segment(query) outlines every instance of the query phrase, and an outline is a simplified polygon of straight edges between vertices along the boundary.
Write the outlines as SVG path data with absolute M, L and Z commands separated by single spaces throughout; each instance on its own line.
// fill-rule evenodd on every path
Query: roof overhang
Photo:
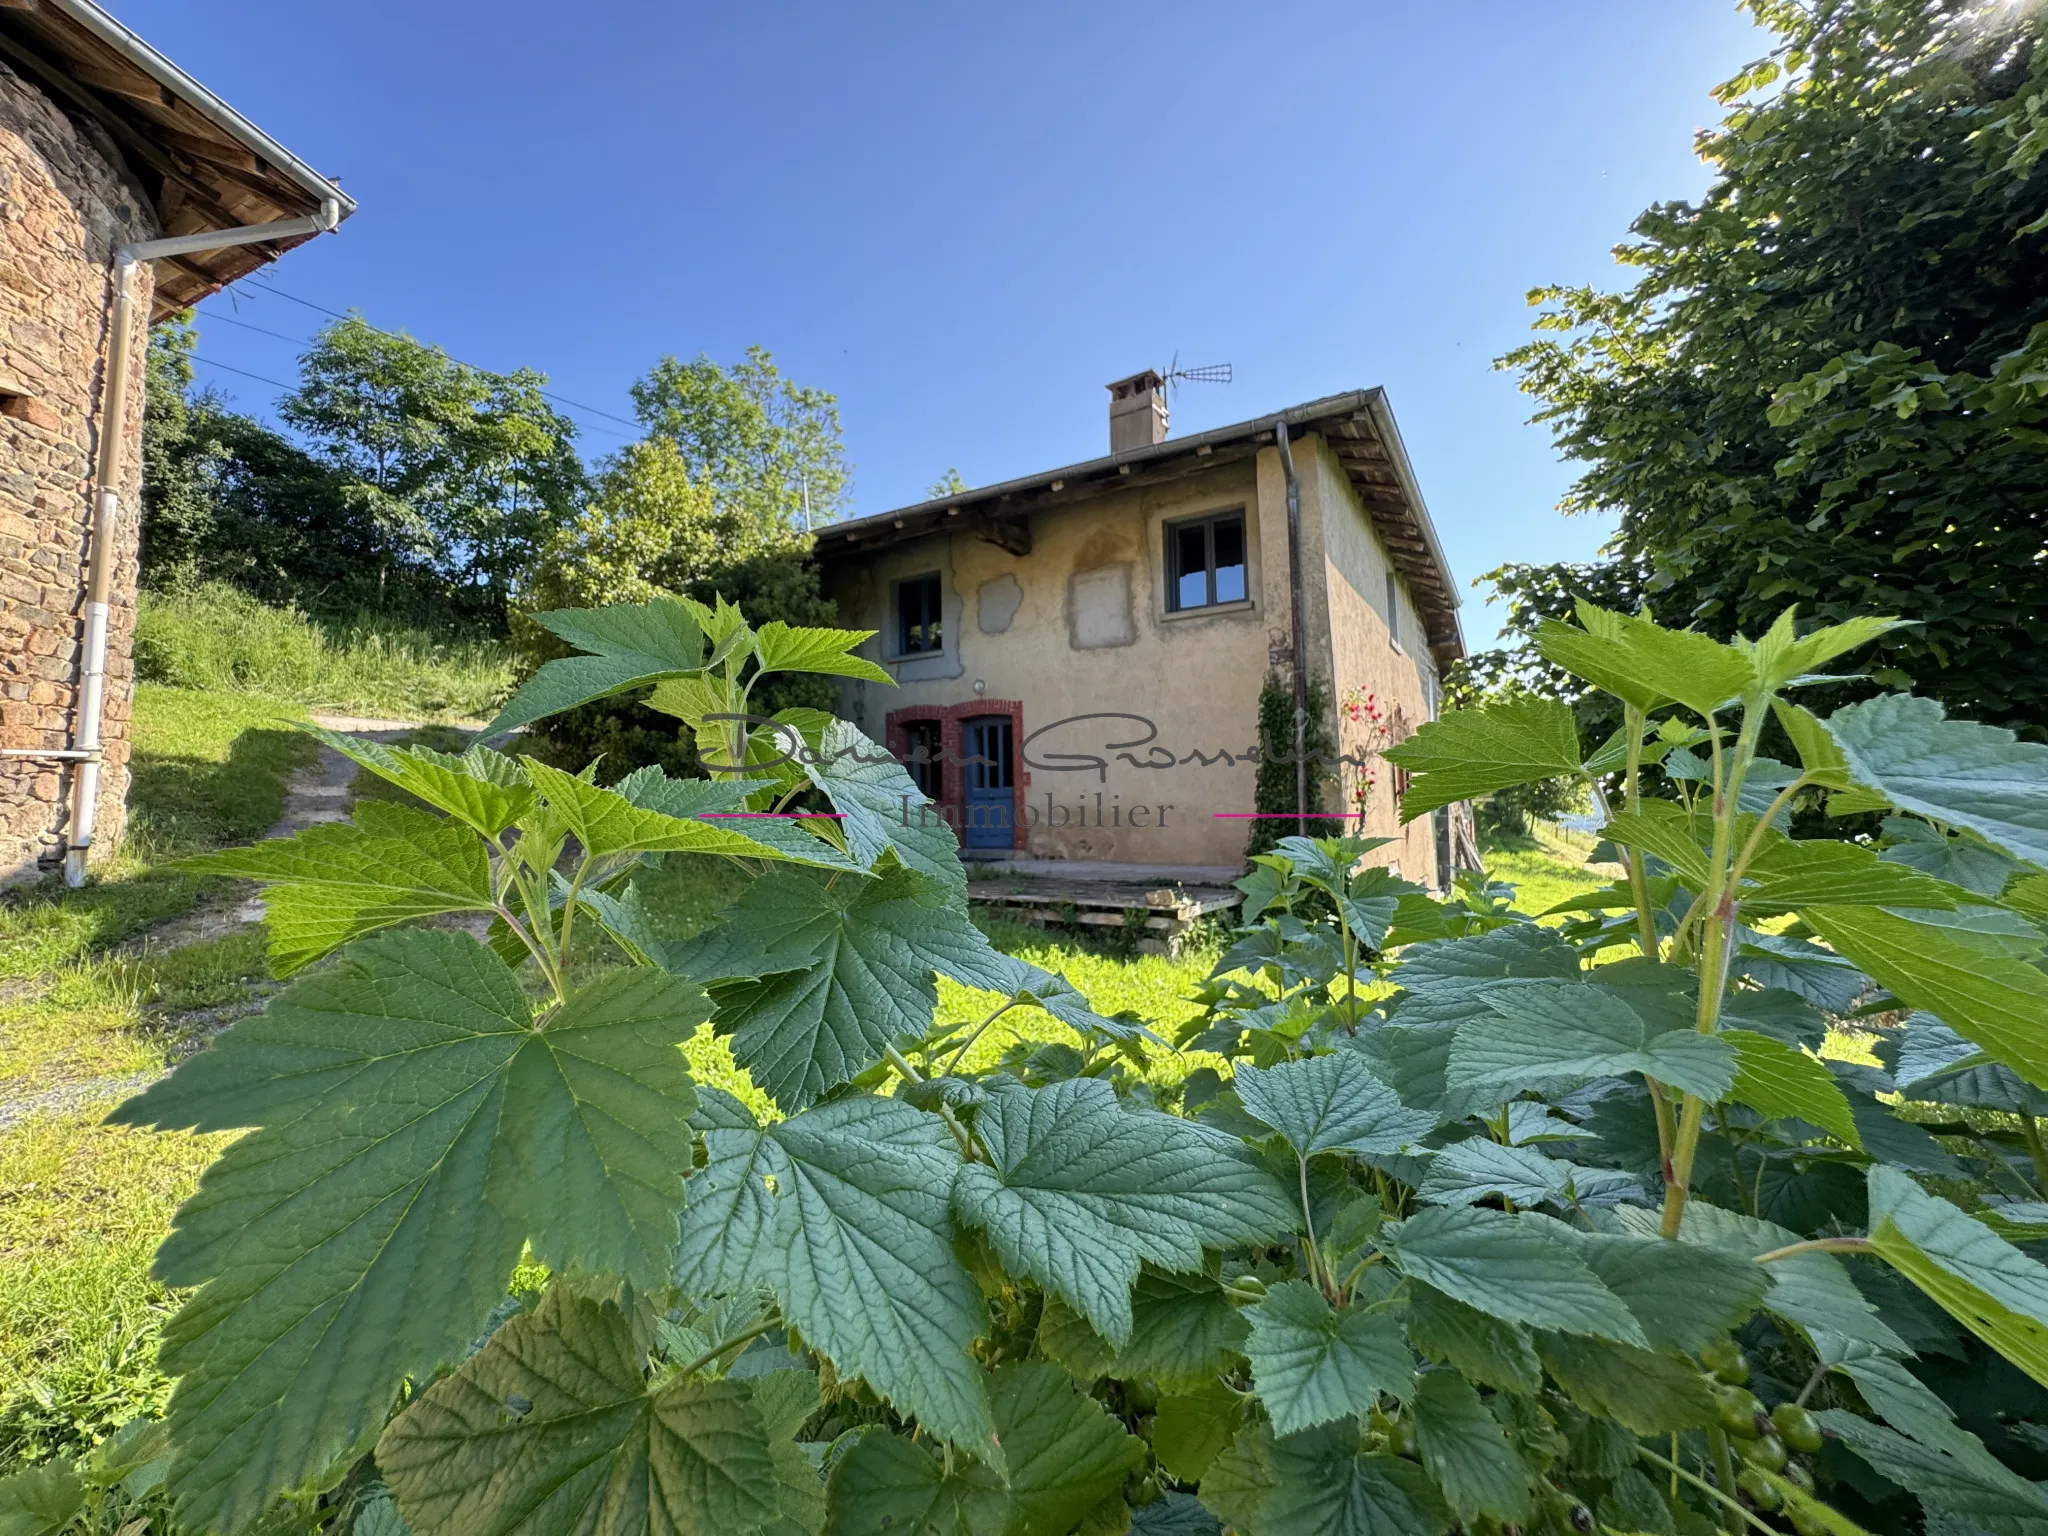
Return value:
M 354 212 L 355 202 L 90 0 L 0 0 L 0 61 L 47 93 L 65 112 L 98 126 L 124 157 L 140 191 L 150 200 L 164 235 L 182 235 L 318 214 L 324 201 L 335 201 L 344 219 Z M 158 260 L 153 319 L 189 306 L 314 235 L 300 234 L 268 242 Z
M 1172 481 L 1236 461 L 1247 461 L 1275 441 L 1276 427 L 1284 422 L 1291 439 L 1314 433 L 1328 442 L 1423 617 L 1431 650 L 1440 667 L 1464 656 L 1458 591 L 1383 390 L 1376 388 L 1323 398 L 1264 417 L 820 528 L 815 533 L 816 558 L 825 563 L 932 533 L 963 528 L 1016 554 L 1029 553 L 1031 515 L 1070 508 L 1105 494 Z

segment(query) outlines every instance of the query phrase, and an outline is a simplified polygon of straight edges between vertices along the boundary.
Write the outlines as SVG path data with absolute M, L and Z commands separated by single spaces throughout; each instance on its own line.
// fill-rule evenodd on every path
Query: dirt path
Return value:
M 284 812 L 266 837 L 288 837 L 311 826 L 345 820 L 350 812 L 356 765 L 323 743 L 316 761 L 289 776 Z M 133 959 L 227 936 L 264 919 L 262 898 L 242 887 L 155 927 L 123 944 L 115 954 Z M 0 1132 L 39 1114 L 62 1114 L 92 1103 L 108 1102 L 136 1092 L 165 1073 L 166 1069 L 123 1076 L 58 1081 L 12 1098 L 0 1087 Z M 159 1017 L 151 1023 L 173 1039 L 169 1054 L 178 1060 L 190 1055 L 238 1019 L 259 1010 L 277 984 L 260 983 L 238 1002 L 188 1013 Z M 315 713 L 311 720 L 327 729 L 390 744 L 418 727 L 411 722 Z

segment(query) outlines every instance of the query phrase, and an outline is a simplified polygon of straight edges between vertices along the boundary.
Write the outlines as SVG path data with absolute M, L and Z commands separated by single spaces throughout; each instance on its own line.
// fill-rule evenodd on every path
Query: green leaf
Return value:
M 1243 1400 L 1233 1388 L 1219 1380 L 1212 1380 L 1192 1393 L 1163 1395 L 1158 1404 L 1151 1440 L 1156 1458 L 1169 1474 L 1184 1482 L 1199 1482 L 1239 1429 L 1244 1416 Z
M 425 1391 L 380 1437 L 376 1461 L 414 1529 L 500 1536 L 539 1530 L 747 1531 L 774 1519 L 776 1471 L 765 1426 L 748 1382 L 673 1378 L 650 1385 L 630 1321 L 616 1304 L 586 1298 L 557 1283 L 535 1311 L 512 1318 L 474 1356 Z
M 1417 1381 L 1414 1408 L 1415 1428 L 1423 1464 L 1460 1520 L 1469 1523 L 1483 1515 L 1504 1522 L 1521 1522 L 1530 1510 L 1531 1474 L 1514 1450 L 1500 1424 L 1465 1378 L 1451 1371 L 1425 1372 Z
M 1583 1262 L 1625 1303 L 1641 1325 L 1652 1349 L 1696 1353 L 1730 1333 L 1752 1314 L 1771 1287 L 1773 1277 L 1750 1257 L 1653 1238 L 1572 1230 L 1574 1245 Z
M 69 1525 L 84 1506 L 84 1486 L 68 1464 L 48 1463 L 0 1479 L 0 1536 L 55 1536 Z
M 1528 1333 L 1517 1324 L 1491 1317 L 1426 1284 L 1411 1281 L 1406 1333 L 1411 1343 L 1428 1358 L 1448 1364 L 1477 1383 L 1531 1396 L 1542 1388 L 1541 1364 Z
M 1453 711 L 1422 726 L 1415 735 L 1382 754 L 1391 762 L 1415 776 L 1400 804 L 1403 823 L 1457 801 L 1561 775 L 1579 775 L 1581 760 L 1573 714 L 1568 704 L 1552 699 L 1529 697 Z
M 1581 600 L 1577 610 L 1583 629 L 1548 620 L 1537 628 L 1537 646 L 1546 660 L 1646 711 L 1673 700 L 1703 716 L 1720 708 L 1757 685 L 1757 676 L 1751 661 L 1739 651 L 1693 631 L 1665 629 L 1648 620 L 1607 612 Z
M 801 857 L 805 851 L 761 842 L 737 829 L 753 823 L 716 823 L 667 815 L 641 806 L 614 790 L 603 788 L 528 757 L 522 760 L 533 786 L 588 853 L 599 856 L 640 852 L 682 852 L 780 859 Z M 828 865 L 837 863 L 829 846 L 817 843 L 810 861 Z
M 2014 1533 L 2037 1530 L 2048 1517 L 2048 1491 L 2018 1476 L 1985 1451 L 1980 1454 L 1958 1454 L 1956 1446 L 1933 1448 L 1851 1413 L 1836 1409 L 1815 1414 L 1825 1432 L 1842 1441 L 1887 1478 L 1906 1486 L 1928 1506 L 1958 1516 L 1980 1529 Z
M 779 619 L 763 624 L 755 634 L 755 653 L 761 673 L 788 672 L 851 677 L 894 686 L 896 681 L 885 669 L 859 656 L 849 654 L 874 635 L 876 631 L 791 626 Z
M 1258 1536 L 1440 1536 L 1451 1525 L 1450 1514 L 1421 1467 L 1392 1455 L 1357 1455 L 1358 1436 L 1355 1424 L 1345 1421 L 1274 1441 L 1270 1455 L 1273 1484 L 1259 1504 Z
M 1335 1312 L 1317 1289 L 1296 1279 L 1272 1286 L 1261 1303 L 1247 1309 L 1252 1331 L 1244 1350 L 1251 1362 L 1254 1386 L 1273 1422 L 1275 1433 L 1283 1436 L 1336 1419 L 1362 1417 L 1376 1405 L 1381 1393 L 1405 1400 L 1412 1394 L 1415 1365 L 1396 1316 L 1354 1305 Z
M 964 896 L 965 876 L 953 830 L 932 810 L 904 767 L 851 724 L 836 719 L 822 736 L 817 762 L 804 764 L 807 776 L 831 801 L 850 849 L 869 867 L 891 850 L 905 866 L 931 877 L 956 899 Z
M 1926 1193 L 1905 1173 L 1879 1163 L 1869 1168 L 1870 1240 L 1875 1250 L 1943 1308 L 2035 1380 L 2048 1386 L 2048 1269 L 1945 1200 Z
M 1641 1328 L 1626 1306 L 1573 1251 L 1567 1229 L 1548 1218 L 1526 1213 L 1512 1215 L 1479 1207 L 1432 1207 L 1382 1229 L 1379 1242 L 1401 1271 L 1492 1317 L 1558 1331 L 1588 1334 L 1637 1345 L 1646 1342 Z
M 483 844 L 466 828 L 404 806 L 379 806 L 374 829 L 340 823 L 313 826 L 291 837 L 180 860 L 173 868 L 270 883 L 266 898 L 269 955 L 279 976 L 291 974 L 354 939 L 386 927 L 444 913 L 492 910 L 489 860 Z
M 1681 1028 L 1648 1037 L 1644 1018 L 1612 990 L 1575 983 L 1531 982 L 1512 988 L 1498 988 L 1481 996 L 1491 1016 L 1476 1016 L 1460 1026 L 1445 1072 L 1450 1089 L 1484 1087 L 1507 1098 L 1527 1089 L 1641 1072 L 1715 1102 L 1724 1097 L 1733 1082 L 1736 1066 L 1733 1049 L 1722 1040 Z
M 989 1376 L 989 1395 L 1009 1469 L 1008 1493 L 1017 1511 L 1017 1536 L 1064 1536 L 1090 1507 L 1122 1484 L 1125 1474 L 1144 1459 L 1144 1445 L 1092 1399 L 1079 1393 L 1062 1370 L 1043 1362 L 1031 1362 L 1002 1367 Z
M 524 1246 L 557 1269 L 571 1260 L 654 1287 L 667 1279 L 693 1137 L 687 1118 L 694 1104 L 680 1047 L 709 1012 L 699 988 L 649 969 L 618 972 L 577 993 L 538 1029 L 515 975 L 487 949 L 460 933 L 404 932 L 360 942 L 109 1117 L 118 1123 L 211 1131 L 255 1126 L 209 1169 L 158 1254 L 154 1274 L 167 1285 L 200 1288 L 164 1330 L 163 1365 L 181 1378 L 169 1414 L 177 1455 L 171 1483 L 192 1523 L 238 1526 L 255 1517 L 279 1489 L 303 1485 L 369 1445 L 402 1384 L 462 1358 L 500 1298 Z
M 1211 1465 L 1199 1488 L 1200 1501 L 1208 1510 L 1240 1532 L 1255 1533 L 1264 1530 L 1260 1523 L 1265 1501 L 1277 1479 L 1272 1465 L 1275 1442 L 1270 1425 L 1261 1419 L 1245 1426 Z
M 999 1479 L 981 1464 L 963 1458 L 950 1468 L 931 1452 L 882 1428 L 867 1429 L 853 1447 L 836 1458 L 828 1484 L 828 1516 L 824 1536 L 977 1536 L 1006 1530 L 1016 1511 Z
M 1670 866 L 1684 883 L 1694 891 L 1704 891 L 1711 880 L 1706 843 L 1711 834 L 1710 820 L 1669 801 L 1643 800 L 1636 812 L 1614 812 L 1600 831 L 1604 837 L 1628 847 L 1648 852 Z
M 458 757 L 423 747 L 390 747 L 307 724 L 299 728 L 379 777 L 491 838 L 518 820 L 532 803 L 532 793 L 517 762 L 487 748 L 475 747 Z
M 1532 1149 L 1500 1145 L 1481 1133 L 1440 1150 L 1431 1160 L 1428 1174 L 1417 1189 L 1417 1198 L 1426 1203 L 1448 1205 L 1472 1205 L 1492 1195 L 1501 1195 L 1519 1205 L 1532 1205 L 1562 1196 L 1571 1181 L 1572 1165 L 1548 1157 Z
M 1614 1343 L 1608 1340 L 1539 1332 L 1536 1345 L 1547 1370 L 1572 1401 L 1593 1414 L 1611 1418 L 1640 1435 L 1710 1426 L 1716 1419 L 1716 1401 L 1705 1379 L 1691 1362 L 1661 1352 Z
M 1840 1260 L 1825 1252 L 1808 1252 L 1763 1266 L 1772 1285 L 1763 1300 L 1764 1309 L 1813 1333 L 1833 1333 L 1891 1353 L 1910 1354 L 1909 1346 L 1886 1324 L 1863 1295 Z M 1713 1206 L 1696 1197 L 1687 1203 L 1679 1234 L 1680 1243 L 1749 1259 L 1802 1241 L 1801 1236 L 1785 1227 Z M 1624 1207 L 1615 1212 L 1621 1223 L 1637 1236 L 1660 1241 L 1658 1212 Z
M 1797 751 L 1805 777 L 1824 789 L 1847 790 L 1853 782 L 1849 775 L 1847 761 L 1826 724 L 1808 710 L 1783 699 L 1773 699 L 1774 713 Z
M 1220 1249 L 1273 1240 L 1293 1231 L 1295 1212 L 1286 1190 L 1254 1163 L 1193 1123 L 1154 1111 L 1125 1111 L 1108 1082 L 1084 1077 L 1033 1090 L 999 1078 L 987 1082 L 988 1098 L 976 1113 L 976 1132 L 991 1160 L 961 1164 L 953 1183 L 953 1209 L 963 1224 L 984 1230 L 1009 1273 L 1030 1278 L 1077 1309 L 1102 1337 L 1121 1349 L 1132 1330 L 1131 1291 L 1145 1260 L 1166 1271 L 1200 1271 L 1205 1247 Z
M 753 974 L 763 979 L 715 986 L 719 1030 L 730 1034 L 736 1059 L 784 1109 L 799 1109 L 880 1061 L 888 1044 L 922 1038 L 929 1031 L 938 999 L 924 938 L 970 927 L 963 912 L 921 902 L 914 878 L 898 870 L 882 879 L 832 882 L 791 871 L 776 872 L 751 884 L 707 939 L 725 966 L 710 966 L 708 950 L 687 951 L 676 961 L 685 972 Z
M 1407 1153 L 1437 1126 L 1437 1116 L 1404 1106 L 1392 1088 L 1376 1078 L 1362 1059 L 1349 1051 L 1341 1052 L 1285 1062 L 1264 1070 L 1248 1064 L 1238 1067 L 1233 1084 L 1246 1111 L 1282 1133 L 1302 1158 L 1330 1152 L 1347 1152 L 1370 1158 Z
M 1920 921 L 1883 909 L 1856 907 L 1815 907 L 1802 914 L 1818 936 L 1883 985 L 1909 1007 L 1933 1012 L 1954 1030 L 1982 1046 L 2034 1085 L 2048 1087 L 2048 1041 L 2039 1025 L 2048 1014 L 2048 974 L 2014 955 L 1997 936 Z
M 1894 805 L 1949 826 L 1968 828 L 2014 857 L 2048 868 L 2048 745 L 2021 741 L 2009 730 L 1980 723 L 1947 719 L 1940 703 L 1907 695 L 1888 695 L 1838 709 L 1827 721 L 1855 782 L 1882 795 Z
M 1860 1151 L 1863 1145 L 1849 1103 L 1831 1072 L 1819 1059 L 1768 1036 L 1743 1029 L 1727 1029 L 1719 1035 L 1736 1050 L 1737 1073 L 1729 1096 L 1771 1118 L 1789 1117 L 1804 1120 Z
M 946 1196 L 961 1160 L 942 1120 L 894 1099 L 855 1095 L 759 1130 L 712 1130 L 705 1135 L 709 1163 L 688 1180 L 676 1281 L 689 1295 L 704 1296 L 766 1286 L 776 1292 L 788 1320 L 845 1375 L 861 1377 L 926 1429 L 1000 1466 L 987 1399 L 967 1347 L 987 1328 L 981 1295 L 953 1252 L 954 1229 Z
M 1039 1333 L 1041 1349 L 1086 1382 L 1108 1374 L 1123 1379 L 1152 1379 L 1168 1391 L 1193 1392 L 1238 1364 L 1250 1326 L 1211 1276 L 1167 1274 L 1148 1268 L 1140 1277 L 1131 1298 L 1133 1320 L 1130 1343 L 1118 1351 L 1055 1295 L 1045 1300 Z
M 592 654 L 549 661 L 522 685 L 480 737 L 485 740 L 588 701 L 619 693 L 667 676 L 697 671 L 704 665 L 704 639 L 697 622 L 683 603 L 668 598 L 640 605 L 618 605 L 592 610 L 558 610 L 530 616 L 569 644 Z
M 1739 895 L 1745 916 L 1823 906 L 1878 906 L 1951 909 L 1970 900 L 1972 894 L 1899 863 L 1883 860 L 1872 850 L 1841 842 L 1797 842 L 1774 835 L 1766 842 L 1745 872 L 1750 883 Z
M 879 1431 L 869 1433 L 835 1465 L 829 1484 L 827 1536 L 921 1536 L 928 1532 L 976 1536 L 1066 1536 L 1091 1506 L 1112 1492 L 1144 1457 L 1144 1446 L 1094 1401 L 1081 1395 L 1058 1368 L 1036 1361 L 1003 1367 L 988 1376 L 988 1395 L 1010 1470 L 1006 1485 L 982 1467 L 960 1462 L 949 1475 L 943 1462 L 911 1443 Z

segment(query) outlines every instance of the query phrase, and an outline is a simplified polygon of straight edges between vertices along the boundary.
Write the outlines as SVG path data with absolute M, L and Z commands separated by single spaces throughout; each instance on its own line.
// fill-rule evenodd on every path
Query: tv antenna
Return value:
M 1228 362 L 1182 368 L 1178 363 L 1178 351 L 1163 376 L 1164 381 L 1171 389 L 1177 389 L 1182 383 L 1197 382 L 1229 384 L 1233 378 L 1233 366 Z

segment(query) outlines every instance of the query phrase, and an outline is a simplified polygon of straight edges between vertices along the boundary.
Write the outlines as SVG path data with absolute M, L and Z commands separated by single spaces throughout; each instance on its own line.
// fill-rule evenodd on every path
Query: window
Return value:
M 938 721 L 913 721 L 904 728 L 908 759 L 906 766 L 919 791 L 927 801 L 938 802 L 943 801 L 941 756 L 942 748 L 941 726 Z
M 943 646 L 941 577 L 934 573 L 904 580 L 896 583 L 897 654 L 905 656 L 938 652 Z
M 1390 565 L 1385 576 L 1386 618 L 1391 642 L 1396 650 L 1402 649 L 1400 614 L 1400 592 L 1398 576 Z
M 1240 511 L 1166 526 L 1166 548 L 1168 611 L 1180 611 L 1247 601 L 1248 590 L 1244 517 Z

